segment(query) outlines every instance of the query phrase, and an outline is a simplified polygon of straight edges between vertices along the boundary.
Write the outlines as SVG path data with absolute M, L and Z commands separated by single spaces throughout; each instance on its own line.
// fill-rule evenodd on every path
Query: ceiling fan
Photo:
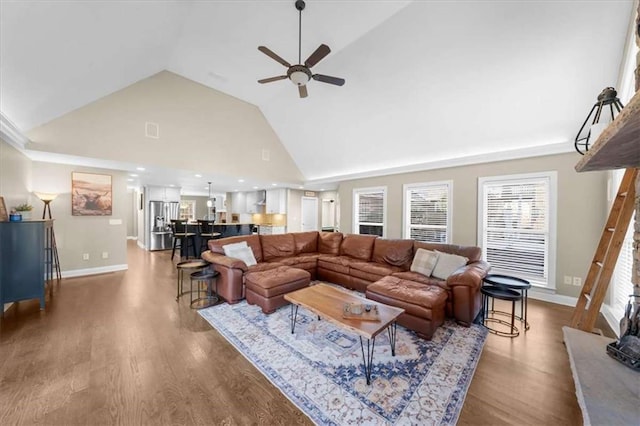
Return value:
M 313 74 L 310 69 L 330 53 L 330 49 L 327 45 L 322 44 L 307 58 L 303 65 L 301 59 L 301 19 L 302 11 L 305 7 L 305 2 L 302 0 L 297 0 L 294 5 L 299 12 L 299 51 L 298 64 L 292 65 L 265 46 L 259 46 L 257 49 L 278 62 L 288 68 L 286 75 L 277 76 L 258 80 L 258 82 L 262 84 L 289 78 L 298 87 L 300 99 L 308 96 L 306 84 L 312 79 L 325 83 L 341 86 L 345 83 L 345 79 L 319 74 Z

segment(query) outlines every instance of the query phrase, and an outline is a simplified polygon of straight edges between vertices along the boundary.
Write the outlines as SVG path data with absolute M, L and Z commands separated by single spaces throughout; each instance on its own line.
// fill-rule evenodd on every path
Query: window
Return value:
M 404 209 L 403 214 L 404 222 L 403 237 L 425 242 L 448 243 L 451 237 L 451 202 L 452 180 L 443 182 L 421 183 L 404 185 Z
M 179 219 L 184 220 L 196 221 L 196 200 L 182 200 L 180 203 L 180 214 Z
M 555 241 L 557 172 L 546 172 L 533 174 L 483 178 L 479 178 L 479 215 L 478 236 L 479 244 L 483 249 L 483 257 L 491 264 L 493 273 L 501 273 L 513 275 L 530 281 L 532 285 L 555 289 Z
M 365 234 L 382 236 L 386 235 L 385 223 L 386 203 L 386 187 L 374 188 L 354 189 L 354 228 L 353 232 L 356 234 Z

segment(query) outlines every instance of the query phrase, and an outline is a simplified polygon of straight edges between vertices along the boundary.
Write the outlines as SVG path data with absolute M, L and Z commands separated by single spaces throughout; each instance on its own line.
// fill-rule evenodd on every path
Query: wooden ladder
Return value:
M 621 182 L 598 246 L 581 291 L 571 319 L 571 327 L 589 332 L 593 330 L 608 288 L 634 208 L 635 188 L 635 180 L 639 170 L 635 168 L 627 168 Z

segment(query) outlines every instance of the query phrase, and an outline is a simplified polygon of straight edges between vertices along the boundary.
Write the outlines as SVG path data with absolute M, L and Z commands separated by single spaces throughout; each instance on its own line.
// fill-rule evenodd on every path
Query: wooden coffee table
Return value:
M 376 336 L 387 328 L 393 357 L 395 354 L 396 330 L 396 318 L 403 313 L 404 309 L 393 307 L 361 297 L 355 295 L 345 290 L 324 284 L 318 284 L 286 294 L 284 298 L 291 303 L 291 332 L 294 333 L 298 309 L 301 306 L 316 314 L 320 318 L 327 320 L 340 327 L 355 333 L 359 336 L 363 358 L 363 364 L 368 385 L 370 384 L 372 364 Z M 375 321 L 343 318 L 343 308 L 345 303 L 359 303 L 377 305 L 379 320 Z M 365 356 L 363 337 L 367 340 L 367 351 Z

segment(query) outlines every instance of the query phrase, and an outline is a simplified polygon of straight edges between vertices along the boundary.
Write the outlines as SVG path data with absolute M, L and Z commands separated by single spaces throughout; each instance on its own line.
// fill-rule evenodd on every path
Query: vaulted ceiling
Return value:
M 350 177 L 433 164 L 501 152 L 556 152 L 570 149 L 577 130 L 601 88 L 618 85 L 633 4 L 632 0 L 570 1 L 390 1 L 309 0 L 302 16 L 302 60 L 323 43 L 329 45 L 333 52 L 314 67 L 314 72 L 346 78 L 346 85 L 339 87 L 312 81 L 308 84 L 309 98 L 299 99 L 296 88 L 286 80 L 260 85 L 258 79 L 284 74 L 285 68 L 256 49 L 263 44 L 293 64 L 298 60 L 298 14 L 292 1 L 143 1 L 121 2 L 96 1 L 54 2 L 1 0 L 0 5 L 0 111 L 27 137 L 33 130 L 164 70 L 259 107 L 297 168 L 306 183 L 332 182 Z

